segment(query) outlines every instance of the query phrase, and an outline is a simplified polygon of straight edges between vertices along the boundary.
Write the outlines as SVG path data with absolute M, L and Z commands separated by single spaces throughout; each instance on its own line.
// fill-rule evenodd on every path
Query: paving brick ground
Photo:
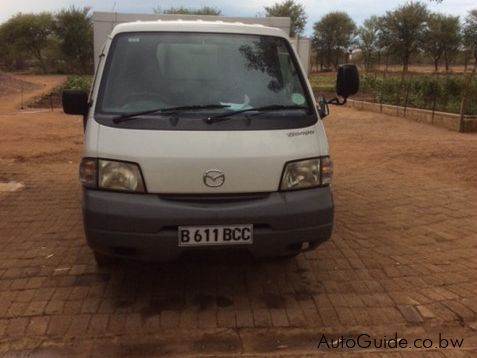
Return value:
M 46 356 L 183 355 L 251 353 L 301 354 L 330 353 L 325 349 L 316 347 L 321 335 L 350 337 L 363 332 L 377 338 L 397 333 L 400 337 L 437 339 L 439 332 L 448 337 L 465 338 L 463 350 L 434 349 L 435 356 L 469 354 L 477 347 L 477 135 L 455 133 L 402 119 L 340 108 L 332 108 L 333 114 L 325 120 L 335 166 L 334 190 L 336 209 L 336 224 L 333 238 L 317 250 L 288 261 L 254 262 L 245 258 L 209 258 L 165 264 L 122 263 L 107 269 L 98 269 L 83 237 L 80 204 L 80 190 L 77 173 L 82 138 L 81 121 L 58 113 L 44 113 L 0 115 L 0 182 L 14 181 L 24 184 L 23 188 L 14 192 L 0 192 L 0 355 L 30 353 Z M 340 353 L 367 352 L 371 350 L 344 349 Z M 399 357 L 405 350 L 393 351 Z

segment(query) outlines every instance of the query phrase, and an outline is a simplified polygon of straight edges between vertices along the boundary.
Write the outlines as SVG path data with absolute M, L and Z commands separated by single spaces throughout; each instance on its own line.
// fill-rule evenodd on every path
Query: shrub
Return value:
M 361 77 L 360 96 L 373 99 L 374 101 L 386 104 L 390 104 L 405 105 L 407 96 L 407 106 L 412 107 L 428 109 L 434 109 L 439 111 L 459 113 L 464 88 L 466 84 L 467 80 L 463 75 L 452 75 L 443 76 L 429 75 L 414 75 L 401 77 L 401 75 L 388 75 L 388 77 L 384 77 L 380 75 L 369 74 L 365 74 Z M 475 99 L 477 96 L 477 78 L 473 78 L 466 93 L 467 102 L 466 100 L 465 114 L 477 114 L 477 105 Z
M 92 84 L 92 77 L 90 76 L 79 76 L 76 75 L 72 76 L 68 76 L 66 80 L 62 85 L 60 90 L 69 89 L 73 89 L 82 90 L 88 92 L 89 92 Z

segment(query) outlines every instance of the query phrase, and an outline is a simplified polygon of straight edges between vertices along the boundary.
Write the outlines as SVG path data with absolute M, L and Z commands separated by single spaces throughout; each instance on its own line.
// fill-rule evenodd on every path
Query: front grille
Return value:
M 238 202 L 253 200 L 262 200 L 268 198 L 270 195 L 270 193 L 247 193 L 243 194 L 162 194 L 158 197 L 163 200 L 177 201 L 193 203 L 215 203 L 219 204 L 223 203 Z

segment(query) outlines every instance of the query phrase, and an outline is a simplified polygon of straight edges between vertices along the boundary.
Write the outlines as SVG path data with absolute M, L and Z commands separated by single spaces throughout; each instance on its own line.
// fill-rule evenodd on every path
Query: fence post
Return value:
M 464 132 L 465 130 L 464 124 L 465 114 L 465 109 L 467 101 L 467 96 L 468 88 L 470 85 L 474 75 L 475 75 L 477 68 L 477 62 L 476 62 L 472 71 L 467 77 L 462 93 L 462 96 L 460 108 L 459 130 L 459 132 Z
M 378 51 L 378 64 L 376 69 L 375 70 L 375 81 L 377 78 L 378 72 L 380 71 L 381 67 L 381 53 L 382 52 Z
M 405 72 L 403 71 L 401 74 L 401 78 L 399 86 L 399 90 L 397 96 L 397 104 L 396 113 L 399 117 L 399 108 L 401 105 L 401 96 L 403 88 L 404 80 L 405 76 Z
M 437 97 L 437 91 L 434 91 L 433 103 L 432 112 L 431 124 L 435 123 L 434 122 L 435 113 Z
M 383 101 L 382 96 L 383 92 L 384 76 L 383 77 L 383 81 L 382 81 L 380 90 L 379 95 L 380 112 L 382 113 Z
M 463 132 L 464 130 L 464 120 L 465 116 L 464 114 L 465 100 L 465 96 L 464 94 L 461 100 L 460 109 L 459 126 L 458 130 L 459 132 Z
M 386 62 L 386 67 L 383 73 L 383 80 L 381 84 L 380 93 L 380 100 L 379 98 L 380 106 L 380 111 L 382 114 L 383 108 L 383 89 L 387 72 L 388 68 L 387 63 L 387 59 Z
M 411 82 L 409 79 L 409 75 L 408 77 L 408 81 L 406 89 L 405 103 L 404 106 L 404 117 L 406 117 L 408 103 L 409 95 L 410 90 Z

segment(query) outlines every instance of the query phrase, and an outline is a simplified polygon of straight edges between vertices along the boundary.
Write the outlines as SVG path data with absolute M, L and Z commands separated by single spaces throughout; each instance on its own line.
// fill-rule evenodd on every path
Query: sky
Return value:
M 280 0 L 188 0 L 75 0 L 0 0 L 0 23 L 4 22 L 11 16 L 19 12 L 25 13 L 47 11 L 56 11 L 62 8 L 67 8 L 73 5 L 79 7 L 89 6 L 95 11 L 111 11 L 137 13 L 153 13 L 152 9 L 159 6 L 164 9 L 181 6 L 197 8 L 205 5 L 220 8 L 225 16 L 258 16 L 264 13 L 263 8 Z M 346 11 L 359 26 L 370 15 L 380 15 L 406 2 L 406 0 L 297 0 L 304 6 L 308 16 L 308 20 L 304 35 L 311 35 L 313 23 L 319 20 L 321 16 L 332 11 Z M 422 0 L 429 5 L 429 8 L 433 11 L 464 17 L 469 10 L 477 8 L 477 0 L 444 0 L 439 4 L 430 0 Z

